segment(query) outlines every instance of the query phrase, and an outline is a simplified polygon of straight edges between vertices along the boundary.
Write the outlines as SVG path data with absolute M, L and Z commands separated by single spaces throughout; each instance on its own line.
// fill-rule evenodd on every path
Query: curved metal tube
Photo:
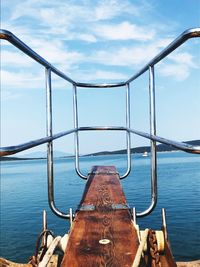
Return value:
M 89 88 L 108 88 L 121 87 L 126 86 L 127 83 L 126 82 L 112 83 L 94 84 L 96 83 L 92 84 L 94 83 L 84 83 L 76 82 L 76 86 L 78 87 Z
M 79 130 L 76 132 L 75 133 L 75 169 L 78 175 L 83 179 L 88 179 L 88 176 L 83 174 L 80 169 L 79 158 Z M 131 170 L 131 145 L 130 132 L 127 131 L 126 139 L 127 145 L 127 168 L 126 172 L 122 175 L 121 174 L 120 179 L 122 179 L 126 178 L 129 174 Z M 77 86 L 75 85 L 73 85 L 73 103 L 74 125 L 75 129 L 81 129 L 78 126 L 78 113 L 77 94 Z M 130 128 L 130 87 L 128 83 L 126 86 L 126 129 Z
M 70 134 L 75 132 L 77 130 L 75 129 L 69 129 L 71 130 L 61 132 L 51 136 L 49 136 L 42 138 L 30 141 L 22 144 L 11 146 L 4 147 L 0 147 L 0 157 L 2 156 L 6 156 L 15 154 L 29 149 L 47 143 L 56 139 L 58 139 L 62 137 Z
M 73 84 L 76 82 L 74 81 L 56 68 L 47 61 L 33 50 L 18 38 L 11 32 L 6 30 L 0 29 L 0 39 L 4 39 L 10 42 L 11 43 L 27 55 L 40 64 L 47 68 L 51 69 L 51 71 L 59 76 L 64 79 Z
M 191 145 L 181 142 L 175 141 L 161 137 L 157 136 L 158 135 L 153 135 L 140 131 L 132 129 L 130 129 L 128 130 L 132 133 L 148 139 L 151 140 L 157 141 L 157 142 L 168 145 L 181 150 L 187 152 L 187 153 L 200 154 L 200 146 L 195 146 Z
M 1 147 L 0 148 L 0 156 L 4 156 L 16 154 L 16 153 L 27 150 L 34 147 L 41 145 L 70 134 L 79 131 L 93 131 L 97 130 L 99 131 L 103 130 L 118 131 L 127 131 L 145 138 L 156 141 L 163 144 L 169 145 L 176 148 L 181 150 L 187 152 L 187 153 L 200 154 L 200 146 L 195 146 L 180 142 L 175 141 L 161 137 L 152 135 L 144 132 L 133 129 L 129 129 L 125 127 L 111 126 L 99 126 L 97 127 L 80 127 L 77 129 L 71 129 L 67 131 L 65 131 L 52 135 L 52 137 L 46 137 L 38 139 L 18 145 L 13 146 Z
M 151 204 L 146 210 L 137 214 L 138 217 L 148 215 L 153 210 L 156 205 L 157 199 L 157 183 L 156 150 L 156 141 L 161 143 L 166 144 L 190 153 L 200 154 L 200 146 L 193 146 L 160 137 L 156 135 L 155 112 L 155 95 L 154 72 L 154 66 L 164 58 L 190 38 L 200 37 L 200 28 L 193 28 L 185 31 L 147 64 L 138 72 L 128 80 L 125 82 L 106 84 L 95 84 L 75 82 L 57 69 L 10 32 L 5 30 L 0 30 L 0 39 L 4 39 L 8 41 L 18 48 L 34 60 L 46 68 L 46 79 L 47 101 L 47 137 L 28 142 L 20 145 L 0 148 L 0 156 L 10 155 L 48 142 L 48 151 L 47 155 L 48 161 L 48 188 L 49 204 L 53 212 L 60 217 L 69 219 L 71 215 L 60 212 L 56 207 L 54 201 L 53 165 L 53 140 L 72 133 L 75 133 L 75 151 L 76 159 L 75 163 L 77 172 L 80 177 L 86 179 L 88 178 L 79 171 L 79 142 L 78 135 L 79 131 L 102 130 L 110 130 L 127 131 L 127 154 L 128 160 L 126 173 L 120 179 L 124 178 L 129 174 L 131 167 L 131 155 L 130 134 L 132 133 L 147 138 L 151 141 Z M 126 127 L 104 126 L 106 127 L 78 127 L 78 117 L 77 96 L 76 87 L 96 88 L 112 88 L 116 87 L 127 86 L 126 109 Z M 70 130 L 53 135 L 52 132 L 52 125 L 51 80 L 51 72 L 52 72 L 74 85 L 74 124 L 75 128 Z M 130 92 L 129 83 L 133 81 L 148 70 L 149 69 L 149 75 L 150 109 L 150 134 L 132 129 L 130 127 Z
M 163 50 L 156 56 L 150 61 L 139 71 L 126 81 L 126 83 L 129 83 L 133 81 L 144 73 L 149 69 L 149 66 L 153 66 L 155 65 L 172 52 L 186 41 L 191 38 L 200 37 L 200 28 L 193 28 L 185 31 L 180 35 L 173 41 Z
M 58 216 L 62 218 L 66 218 L 69 219 L 70 215 L 64 213 L 57 209 L 54 200 L 54 179 L 53 160 L 53 143 L 51 139 L 47 144 L 47 167 L 48 187 L 48 199 L 49 205 L 52 211 Z M 51 69 L 47 68 L 46 69 L 45 75 L 46 81 L 46 113 L 47 121 L 46 128 L 47 136 L 52 137 L 53 132 L 52 123 L 52 96 L 51 77 Z
M 136 214 L 137 217 L 142 217 L 147 215 L 151 213 L 156 206 L 157 202 L 158 195 L 157 188 L 157 160 L 156 143 L 154 140 L 150 140 L 151 146 L 151 202 L 148 208 L 142 212 Z M 150 134 L 152 135 L 156 135 L 156 122 L 155 103 L 155 85 L 154 70 L 154 66 L 150 66 L 149 69 L 149 114 L 150 130 Z
M 166 139 L 146 133 L 132 129 L 129 129 L 125 127 L 106 126 L 102 127 L 101 126 L 97 127 L 81 127 L 57 134 L 51 137 L 47 137 L 39 140 L 37 145 L 37 140 L 21 145 L 14 147 L 16 151 L 16 150 L 20 151 L 28 149 L 28 148 L 52 141 L 57 138 L 73 133 L 80 131 L 88 131 L 101 130 L 126 131 L 146 138 L 152 140 L 165 144 L 173 146 L 186 152 L 200 154 L 200 146 L 193 146 L 186 144 Z M 52 152 L 52 148 L 53 147 L 49 146 L 48 160 L 50 163 L 48 166 L 48 198 L 50 207 L 54 213 L 60 217 L 69 219 L 71 215 L 63 213 L 56 208 L 54 201 L 54 183 L 52 159 L 53 159 L 51 150 Z M 137 213 L 137 217 L 142 217 L 147 215 L 155 208 L 157 201 L 157 180 L 151 176 L 151 203 L 149 207 L 143 212 Z M 4 148 L 8 155 L 8 149 L 12 150 L 13 147 L 7 147 L 9 148 Z M 10 154 L 14 154 L 15 152 L 10 152 Z
M 0 29 L 0 39 L 4 39 L 8 41 L 39 63 L 45 67 L 50 68 L 51 68 L 52 72 L 53 72 L 64 79 L 73 84 L 75 84 L 80 87 L 97 88 L 107 88 L 123 86 L 131 82 L 148 70 L 149 66 L 152 66 L 156 64 L 168 55 L 186 41 L 191 38 L 200 37 L 200 28 L 193 28 L 185 31 L 180 35 L 155 57 L 138 72 L 126 81 L 112 84 L 98 84 L 84 83 L 76 82 L 57 69 L 47 61 L 29 47 L 19 39 L 12 33 L 11 32 L 6 30 Z
M 79 131 L 76 131 L 75 134 L 74 139 L 75 137 L 75 168 L 76 172 L 81 178 L 86 180 L 89 177 L 85 175 L 80 171 L 79 160 Z M 73 85 L 73 103 L 74 125 L 75 129 L 78 129 L 78 113 L 77 96 L 77 89 L 76 85 Z
M 130 174 L 131 170 L 131 139 L 130 132 L 128 131 L 126 131 L 126 136 L 127 158 L 127 169 L 125 173 L 121 176 L 120 175 L 120 179 L 124 179 L 125 178 Z M 126 128 L 129 129 L 130 127 L 130 86 L 128 83 L 126 86 Z
M 27 55 L 37 62 L 42 65 L 46 68 L 50 68 L 52 72 L 64 79 L 72 84 L 74 84 L 80 87 L 97 88 L 110 88 L 124 86 L 127 84 L 125 82 L 106 84 L 98 84 L 82 83 L 76 82 L 60 71 L 52 65 L 28 46 L 16 36 L 11 32 L 3 29 L 0 29 L 0 39 L 4 39 L 10 42 L 11 43 Z

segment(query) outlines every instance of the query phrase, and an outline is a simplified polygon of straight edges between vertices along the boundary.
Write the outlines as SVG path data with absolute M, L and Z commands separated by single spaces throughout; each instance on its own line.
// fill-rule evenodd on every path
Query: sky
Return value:
M 55 1 L 39 0 L 1 0 L 1 28 L 10 31 L 53 65 L 75 81 L 84 82 L 104 83 L 125 81 L 140 69 L 179 35 L 188 28 L 200 27 L 200 0 L 194 0 L 100 0 L 59 0 Z M 46 136 L 46 130 L 45 69 L 4 40 L 1 43 L 1 146 L 15 145 Z M 157 135 L 179 141 L 200 139 L 200 127 L 199 123 L 200 111 L 200 39 L 196 38 L 187 42 L 155 67 L 156 89 L 156 105 Z M 79 126 L 125 126 L 125 87 L 113 89 L 88 89 L 78 88 Z M 52 74 L 53 104 L 53 134 L 73 128 L 73 106 L 72 88 L 71 84 Z M 149 132 L 148 72 L 131 84 L 131 128 Z M 106 150 L 124 149 L 126 142 L 126 134 L 122 132 L 85 132 L 80 134 L 80 154 Z M 55 149 L 67 153 L 74 153 L 74 137 L 71 135 L 54 142 Z M 148 145 L 149 141 L 143 138 L 132 135 L 132 146 Z M 42 146 L 22 153 L 34 151 L 42 151 L 47 146 Z

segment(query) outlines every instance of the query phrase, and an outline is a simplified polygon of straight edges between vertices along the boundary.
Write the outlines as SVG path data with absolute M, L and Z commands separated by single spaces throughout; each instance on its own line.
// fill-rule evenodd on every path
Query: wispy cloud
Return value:
M 167 65 L 162 65 L 162 66 L 159 70 L 159 71 L 163 76 L 168 77 L 172 77 L 178 81 L 180 81 L 184 80 L 189 77 L 190 72 L 188 66 L 181 64 L 165 64 Z
M 79 62 L 81 62 L 84 60 L 84 56 L 82 53 L 75 51 L 76 50 L 71 51 L 66 47 L 62 41 L 58 40 L 52 40 L 50 43 L 48 40 L 42 39 L 34 39 L 30 41 L 32 47 L 34 47 L 34 50 L 43 57 L 54 64 L 64 67 L 65 69 L 69 69 L 74 65 Z
M 139 16 L 141 11 L 141 5 L 139 6 L 127 0 L 122 1 L 118 0 L 112 0 L 108 1 L 104 0 L 93 1 L 95 0 L 81 1 L 65 1 L 59 0 L 54 3 L 52 2 L 47 5 L 46 0 L 27 0 L 23 2 L 23 5 L 17 5 L 12 13 L 11 19 L 14 20 L 21 18 L 19 17 L 27 16 L 39 19 L 47 23 L 53 20 L 60 25 L 68 24 L 70 22 L 76 22 L 77 24 L 77 19 L 85 22 L 109 20 L 114 18 L 122 13 L 126 14 L 130 14 L 133 16 Z
M 182 81 L 188 78 L 189 77 L 192 70 L 196 69 L 199 67 L 196 63 L 193 56 L 190 54 L 186 52 L 175 52 L 169 56 L 166 63 L 162 63 L 160 69 L 159 67 L 159 71 L 163 76 L 168 77 L 172 77 L 178 81 Z
M 153 30 L 149 30 L 145 27 L 135 25 L 130 23 L 126 21 L 123 22 L 118 24 L 102 24 L 98 25 L 94 28 L 93 29 L 94 34 L 98 36 L 107 40 L 136 40 L 143 41 L 152 40 L 155 35 L 155 31 Z
M 24 67 L 31 67 L 33 64 L 33 62 L 27 57 L 23 54 L 18 52 L 16 52 L 5 50 L 2 49 L 1 54 L 1 62 L 5 62 L 6 63 L 6 67 L 18 68 L 23 66 Z
M 28 42 L 30 47 L 37 53 L 46 60 L 62 70 L 67 72 L 72 69 L 76 68 L 76 64 L 84 61 L 85 55 L 79 52 L 75 51 L 68 50 L 66 46 L 64 47 L 63 41 L 56 40 L 49 42 L 48 40 L 40 39 L 30 39 Z M 35 68 L 39 65 L 36 62 L 34 65 L 34 61 L 27 56 L 18 50 L 15 53 L 11 47 L 5 46 L 1 53 L 2 67 L 4 67 L 6 63 L 6 69 L 22 68 L 21 70 L 25 72 L 31 71 L 26 68 Z
M 190 54 L 187 52 L 177 52 L 169 56 L 169 59 L 176 63 L 180 64 L 184 64 L 188 66 L 189 67 L 196 68 L 197 66 L 197 65 L 194 60 L 194 57 Z
M 106 65 L 119 66 L 134 67 L 138 66 L 138 68 L 142 64 L 146 63 L 157 54 L 158 54 L 163 47 L 169 42 L 169 39 L 163 40 L 154 40 L 148 44 L 142 44 L 139 46 L 125 45 L 115 49 L 113 45 L 109 50 L 101 50 L 93 53 L 91 56 L 90 60 Z
M 107 83 L 127 80 L 165 47 L 179 34 L 187 28 L 194 26 L 198 20 L 198 4 L 191 5 L 185 1 L 178 0 L 175 7 L 180 11 L 178 16 L 173 7 L 165 1 L 143 0 L 60 0 L 53 1 L 40 0 L 2 0 L 2 27 L 12 32 L 19 38 L 53 65 L 74 80 L 81 82 Z M 33 135 L 26 130 L 34 128 L 28 124 L 36 122 L 35 129 L 44 128 L 42 114 L 39 110 L 41 101 L 39 97 L 40 93 L 45 97 L 45 78 L 44 67 L 38 67 L 37 63 L 23 55 L 3 40 L 2 57 L 1 99 L 6 102 L 1 105 L 4 114 L 6 109 L 8 116 L 1 120 L 5 126 L 5 143 L 18 143 L 22 136 L 16 133 L 21 132 L 31 136 Z M 156 81 L 156 88 L 165 91 L 170 82 L 170 87 L 162 94 L 163 98 L 158 97 L 158 105 L 164 107 L 172 95 L 167 92 L 171 88 L 174 99 L 180 97 L 179 89 L 183 89 L 183 101 L 176 101 L 175 112 L 178 104 L 180 117 L 174 112 L 176 116 L 175 120 L 181 122 L 182 117 L 184 126 L 187 119 L 188 109 L 184 116 L 182 112 L 183 103 L 188 101 L 188 96 L 197 94 L 199 81 L 195 82 L 195 74 L 199 75 L 198 51 L 197 47 L 191 49 L 190 42 L 182 48 L 178 49 L 155 67 Z M 61 112 L 69 108 L 71 113 L 71 102 L 69 106 L 65 101 L 72 101 L 71 92 L 72 85 L 52 73 L 52 83 L 54 107 L 53 111 L 55 133 L 63 121 L 66 126 L 66 119 Z M 148 75 L 144 75 L 144 80 L 139 79 L 135 93 L 134 108 L 140 111 L 137 116 L 133 118 L 136 125 L 146 121 L 145 115 L 146 99 L 143 94 L 147 92 Z M 117 101 L 108 102 L 108 115 L 117 124 L 120 119 L 116 114 Z M 196 105 L 187 121 L 192 122 L 191 118 L 198 117 L 198 101 L 192 104 L 192 109 Z M 84 108 L 85 115 L 81 123 L 87 125 L 89 117 L 93 117 L 90 108 Z M 96 111 L 94 122 L 102 120 L 102 108 Z M 14 114 L 21 120 L 11 123 L 6 119 Z M 163 125 L 166 133 L 173 130 L 166 121 Z M 99 102 L 104 103 L 104 89 L 98 98 Z M 95 142 L 88 142 L 85 151 L 91 148 Z M 89 99 L 84 95 L 84 104 L 90 106 Z M 59 142 L 61 151 L 66 144 Z M 34 100 L 37 94 L 38 96 L 36 109 Z M 164 120 L 160 120 L 161 125 L 158 129 L 162 131 L 162 124 Z M 116 101 L 120 100 L 120 95 L 116 95 Z M 109 90 L 109 94 L 115 93 L 115 90 Z M 164 114 L 158 110 L 158 117 Z M 9 136 L 9 133 L 15 131 L 15 135 Z M 121 142 L 110 138 L 111 142 Z M 195 129 L 195 125 L 186 128 Z M 34 119 L 30 119 L 30 115 L 34 115 Z M 169 110 L 174 110 L 171 105 Z M 189 13 L 187 7 L 191 8 Z M 181 82 L 187 79 L 185 83 Z
M 81 73 L 85 73 L 84 64 L 89 62 L 94 66 L 97 64 L 94 77 L 100 80 L 104 73 L 106 80 L 109 73 L 113 77 L 124 77 L 124 71 L 103 70 L 105 65 L 107 68 L 115 66 L 118 67 L 122 66 L 136 70 L 146 63 L 171 41 L 169 38 L 160 39 L 158 30 L 165 27 L 161 23 L 156 27 L 156 18 L 151 22 L 155 27 L 151 31 L 151 25 L 142 23 L 140 16 L 142 12 L 144 21 L 151 11 L 151 6 L 147 1 L 143 1 L 139 4 L 128 0 L 113 0 L 109 1 L 103 0 L 92 1 L 93 0 L 69 1 L 64 1 L 60 0 L 53 2 L 47 4 L 46 0 L 27 0 L 21 5 L 15 5 L 15 0 L 12 8 L 9 6 L 8 19 L 1 21 L 3 25 L 15 33 L 31 47 L 43 57 L 58 68 L 67 73 L 68 76 L 78 69 Z M 165 63 L 160 71 L 161 75 L 166 76 L 174 76 L 174 70 L 179 69 L 176 74 L 177 79 L 181 80 L 189 75 L 190 69 L 196 67 L 192 55 L 187 53 L 177 53 L 169 57 L 169 61 Z M 31 61 L 14 52 L 7 51 L 3 51 L 2 58 L 6 60 L 9 66 L 14 65 L 16 61 L 19 67 L 32 67 Z M 15 73 L 11 71 L 6 74 L 11 75 Z M 21 21 L 28 21 L 28 24 L 21 23 Z M 18 78 L 21 73 L 16 73 Z M 90 79 L 90 74 L 86 76 Z
M 56 4 L 50 3 L 46 4 L 46 1 L 31 0 L 23 1 L 23 5 L 17 5 L 13 10 L 10 16 L 10 21 L 14 24 L 18 23 L 21 19 L 29 19 L 29 24 L 32 20 L 32 23 L 37 22 L 41 27 L 37 28 L 38 32 L 43 31 L 44 36 L 46 34 L 62 35 L 62 38 L 70 40 L 74 39 L 77 40 L 84 40 L 88 42 L 93 42 L 97 40 L 95 36 L 99 36 L 100 26 L 98 27 L 103 21 L 111 21 L 123 12 L 124 15 L 128 14 L 132 16 L 139 17 L 141 10 L 141 6 L 138 6 L 127 0 L 121 1 L 117 0 L 105 1 L 96 1 L 95 6 L 94 5 L 94 1 L 71 1 L 69 2 L 57 1 Z M 128 34 L 134 31 L 133 26 L 125 24 L 118 27 L 118 31 L 122 29 L 128 30 Z M 96 27 L 97 32 L 93 31 Z M 101 26 L 105 29 L 105 25 Z
M 28 89 L 38 88 L 40 89 L 45 86 L 44 77 L 43 73 L 39 72 L 34 74 L 26 73 L 19 71 L 21 72 L 12 71 L 8 71 L 2 70 L 2 79 L 1 84 L 2 82 L 2 87 L 9 88 Z
M 91 82 L 100 81 L 102 82 L 105 81 L 109 82 L 114 81 L 119 81 L 127 79 L 129 77 L 123 73 L 115 71 L 111 71 L 99 70 L 98 71 L 94 70 L 95 71 L 86 71 L 79 73 L 75 76 L 75 79 L 82 82 L 86 82 L 91 81 Z

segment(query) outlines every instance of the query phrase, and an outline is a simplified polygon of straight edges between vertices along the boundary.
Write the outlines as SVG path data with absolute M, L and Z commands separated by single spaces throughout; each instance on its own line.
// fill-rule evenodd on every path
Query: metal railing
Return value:
M 75 134 L 75 167 L 76 171 L 81 178 L 87 179 L 87 176 L 81 173 L 79 165 L 79 132 L 84 131 L 96 131 L 100 130 L 109 131 L 124 131 L 128 134 L 126 135 L 127 145 L 127 171 L 119 178 L 123 179 L 131 172 L 131 134 L 135 134 L 151 140 L 151 202 L 148 208 L 142 212 L 137 213 L 138 217 L 146 216 L 155 208 L 157 201 L 157 165 L 156 142 L 169 145 L 186 152 L 200 154 L 200 146 L 194 146 L 160 137 L 156 135 L 156 123 L 155 100 L 155 83 L 154 66 L 190 38 L 200 37 L 200 28 L 194 28 L 185 31 L 147 64 L 138 72 L 125 82 L 106 84 L 93 84 L 76 82 L 57 69 L 43 58 L 35 52 L 19 39 L 15 35 L 8 31 L 4 30 L 0 30 L 0 39 L 5 39 L 18 48 L 41 65 L 45 67 L 46 89 L 46 96 L 47 108 L 46 112 L 47 124 L 47 136 L 43 138 L 34 140 L 20 145 L 5 147 L 0 148 L 0 156 L 10 155 L 47 143 L 48 184 L 48 196 L 49 204 L 53 212 L 60 217 L 70 219 L 70 214 L 64 213 L 56 208 L 54 197 L 54 184 L 53 161 L 53 142 L 54 140 L 73 133 Z M 109 126 L 89 127 L 79 127 L 78 120 L 77 89 L 78 87 L 95 88 L 109 88 L 122 87 L 126 86 L 126 127 Z M 53 134 L 52 119 L 52 97 L 51 74 L 52 72 L 58 76 L 72 84 L 73 88 L 73 101 L 74 123 L 74 128 L 69 130 Z M 149 111 L 150 129 L 150 133 L 147 133 L 130 128 L 130 84 L 147 71 L 149 71 L 149 99 L 150 107 Z

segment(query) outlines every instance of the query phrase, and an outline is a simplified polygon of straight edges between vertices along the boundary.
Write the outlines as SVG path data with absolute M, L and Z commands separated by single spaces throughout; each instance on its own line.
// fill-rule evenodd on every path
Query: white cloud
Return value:
M 99 21 L 100 20 L 109 20 L 121 14 L 122 11 L 125 14 L 130 14 L 133 16 L 137 16 L 140 14 L 140 10 L 139 7 L 138 7 L 129 1 L 123 0 L 125 1 L 116 0 L 112 0 L 108 1 L 104 0 L 103 1 L 99 1 L 97 6 L 95 9 L 94 15 L 95 20 Z
M 181 64 L 166 64 L 161 66 L 163 67 L 159 68 L 159 71 L 163 76 L 168 77 L 172 77 L 179 81 L 185 80 L 189 76 L 190 72 L 189 67 L 185 65 Z
M 79 35 L 75 35 L 77 36 L 73 38 L 81 40 L 85 41 L 93 43 L 91 42 L 97 42 L 97 39 L 94 35 L 90 34 L 80 33 Z
M 132 40 L 145 41 L 152 40 L 155 35 L 155 31 L 151 30 L 148 30 L 147 28 L 135 25 L 130 23 L 126 21 L 123 22 L 118 24 L 101 24 L 96 26 L 93 30 L 96 35 L 107 40 Z
M 12 14 L 11 19 L 14 20 L 24 16 L 34 17 L 40 17 L 43 21 L 48 22 L 51 20 L 55 19 L 54 23 L 59 23 L 59 25 L 63 25 L 67 22 L 74 22 L 80 21 L 84 20 L 87 21 L 99 21 L 111 19 L 121 14 L 122 10 L 124 14 L 130 14 L 133 16 L 140 16 L 141 8 L 127 0 L 122 1 L 118 0 L 112 0 L 108 1 L 104 0 L 94 1 L 95 0 L 85 1 L 66 1 L 58 0 L 54 3 L 55 2 L 49 2 L 47 7 L 46 0 L 28 0 L 23 2 L 23 5 L 16 5 Z
M 48 61 L 64 72 L 69 76 L 78 69 L 84 73 L 80 64 L 90 62 L 95 67 L 95 63 L 110 66 L 119 66 L 131 68 L 140 67 L 145 64 L 163 49 L 171 40 L 167 38 L 165 39 L 158 39 L 156 30 L 152 30 L 149 24 L 143 23 L 139 16 L 142 12 L 144 18 L 147 11 L 151 12 L 151 5 L 144 1 L 139 5 L 127 0 L 109 0 L 65 1 L 59 0 L 55 2 L 50 2 L 47 4 L 46 0 L 25 0 L 22 5 L 17 5 L 9 8 L 10 16 L 7 21 L 3 21 L 3 24 L 9 26 L 9 28 L 32 48 Z M 162 65 L 160 72 L 163 76 L 173 76 L 173 70 L 178 69 L 176 72 L 177 79 L 184 79 L 189 75 L 190 69 L 197 67 L 190 53 L 175 53 L 168 57 L 167 63 Z M 7 52 L 4 52 L 3 59 L 6 59 L 8 64 L 11 65 L 16 63 L 20 66 L 31 67 L 31 61 L 24 59 L 16 53 Z M 109 73 L 111 78 L 115 79 L 115 71 L 95 71 L 97 79 L 101 79 L 104 73 L 104 79 L 107 79 Z M 74 43 L 70 42 L 66 48 L 66 40 L 81 40 L 89 43 L 91 49 L 85 49 L 80 42 Z M 135 40 L 139 41 L 137 47 L 129 42 Z M 27 24 L 21 24 L 24 18 L 30 22 Z M 103 43 L 104 50 L 99 49 L 99 45 Z M 153 22 L 156 29 L 156 19 Z M 111 42 L 106 41 L 115 41 L 116 46 Z M 123 78 L 119 71 L 118 76 Z M 162 28 L 162 22 L 158 27 Z M 36 29 L 35 25 L 40 25 Z M 103 70 L 103 65 L 99 67 Z M 140 24 L 136 23 L 140 20 Z M 17 73 L 18 78 L 20 73 Z
M 84 59 L 84 55 L 78 52 L 74 51 L 68 51 L 67 47 L 64 47 L 63 42 L 58 40 L 55 40 L 50 42 L 47 40 L 38 39 L 34 39 L 31 41 L 31 45 L 34 49 L 39 54 L 53 64 L 58 64 L 63 66 L 67 66 L 67 68 L 71 68 L 71 65 L 75 64 L 83 60 Z
M 63 2 L 58 0 L 55 5 L 54 2 L 46 4 L 46 1 L 42 0 L 41 1 L 35 0 L 28 0 L 23 2 L 23 5 L 16 5 L 10 16 L 10 21 L 15 28 L 16 22 L 18 20 L 28 18 L 30 23 L 40 25 L 40 27 L 36 30 L 44 35 L 53 34 L 56 36 L 61 36 L 68 40 L 84 40 L 88 42 L 92 42 L 96 41 L 93 28 L 103 21 L 110 21 L 121 14 L 128 14 L 132 16 L 139 16 L 142 6 L 139 7 L 127 0 L 122 1 L 118 0 L 112 0 L 108 1 L 104 0 L 94 2 L 93 0 L 76 2 L 78 1 Z M 126 30 L 133 31 L 130 26 L 125 26 Z M 97 26 L 98 31 L 96 35 L 97 37 L 99 31 Z
M 15 72 L 2 70 L 1 74 L 2 72 L 1 86 L 7 88 L 29 89 L 37 89 L 45 88 L 44 73 L 37 73 L 33 74 L 28 72 L 29 73 L 27 73 L 23 71 L 19 72 Z
M 116 51 L 114 47 L 106 51 L 107 50 L 101 50 L 93 53 L 91 56 L 90 60 L 106 65 L 126 66 L 128 67 L 135 66 L 139 67 L 142 64 L 146 64 L 157 54 L 161 51 L 165 42 L 160 40 L 155 40 L 157 41 L 154 41 L 149 44 L 143 44 L 137 47 L 133 46 L 120 46 L 120 48 L 116 49 Z
M 15 52 L 4 50 L 2 48 L 1 55 L 1 63 L 5 62 L 7 66 L 8 68 L 8 66 L 12 67 L 16 67 L 17 68 L 22 66 L 27 67 L 31 67 L 33 65 L 33 61 L 28 58 L 28 57 L 23 54 L 19 52 Z
M 120 72 L 99 70 L 98 71 L 82 72 L 78 73 L 76 79 L 77 81 L 88 82 L 88 81 L 93 82 L 101 80 L 102 81 L 113 81 L 111 80 L 119 81 L 124 80 L 128 78 L 127 75 L 124 74 Z
M 176 52 L 176 53 L 169 56 L 169 59 L 179 64 L 184 64 L 188 66 L 189 67 L 191 67 L 196 68 L 197 66 L 192 55 L 186 52 L 180 53 L 181 52 Z
M 33 74 L 28 73 L 30 72 L 22 71 L 18 72 L 14 71 L 8 71 L 2 70 L 2 75 L 1 84 L 2 88 L 9 88 L 10 90 L 15 89 L 45 89 L 45 77 L 44 72 L 40 71 L 40 72 Z M 89 82 L 106 81 L 110 82 L 114 80 L 116 81 L 127 80 L 128 76 L 120 72 L 99 70 L 97 71 L 83 71 L 79 70 L 78 73 L 76 70 L 73 74 L 73 78 L 77 81 L 82 82 Z M 65 89 L 71 86 L 69 83 L 60 78 L 56 75 L 52 75 L 52 88 L 57 90 L 58 89 Z M 4 98 L 1 100 L 11 99 L 13 91 L 7 93 L 3 93 Z M 4 92 L 4 89 L 1 91 Z
M 195 69 L 199 67 L 196 63 L 193 56 L 187 52 L 176 52 L 168 56 L 167 61 L 167 63 L 161 63 L 160 66 L 159 71 L 163 76 L 170 77 L 168 76 L 172 77 L 177 80 L 180 81 L 184 80 L 188 78 L 190 74 L 192 69 Z
M 1 87 L 3 94 L 4 98 L 2 98 L 2 100 L 6 99 L 11 98 L 11 93 L 4 93 L 5 90 L 9 90 L 11 91 L 13 95 L 13 90 L 11 89 L 27 89 L 25 90 L 31 89 L 38 90 L 42 89 L 42 90 L 46 88 L 45 81 L 45 72 L 40 70 L 41 71 L 37 71 L 33 68 L 31 74 L 29 70 L 30 69 L 20 69 L 19 73 L 15 71 L 2 70 L 1 73 Z M 68 87 L 70 87 L 69 83 L 58 76 L 56 75 L 52 75 L 52 89 L 62 89 Z
M 74 51 L 69 51 L 64 45 L 62 41 L 56 40 L 49 42 L 48 40 L 40 39 L 33 39 L 29 37 L 27 42 L 32 49 L 51 64 L 58 68 L 65 70 L 63 71 L 68 71 L 71 69 L 75 68 L 77 64 L 83 61 L 85 56 L 82 53 Z M 2 49 L 1 54 L 2 65 L 3 67 L 5 62 L 7 68 L 17 68 L 21 67 L 25 68 L 32 68 L 40 65 L 36 63 L 34 66 L 34 61 L 24 54 L 19 51 L 15 52 Z

